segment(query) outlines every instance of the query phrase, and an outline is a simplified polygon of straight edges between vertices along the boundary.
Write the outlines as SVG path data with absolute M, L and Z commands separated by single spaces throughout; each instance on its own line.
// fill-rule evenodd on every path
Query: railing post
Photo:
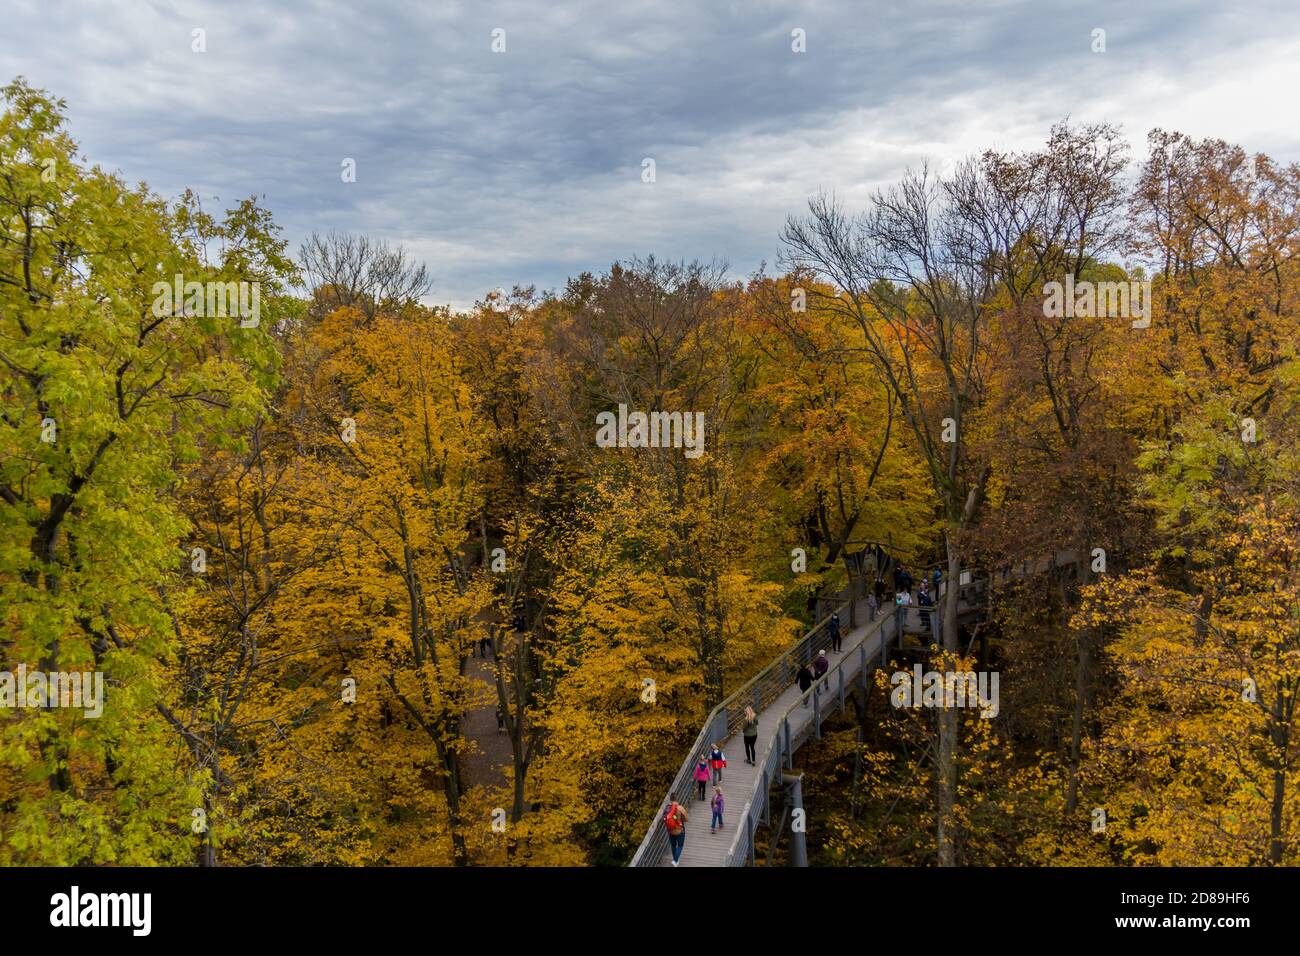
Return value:
M 821 694 L 820 682 L 813 689 L 813 703 L 814 731 L 815 739 L 820 740 L 821 736 L 820 723 L 821 723 L 820 712 L 820 692 Z
M 801 830 L 796 830 L 791 826 L 789 865 L 796 867 L 808 867 L 805 833 Z M 803 810 L 801 781 L 802 775 L 792 775 L 785 776 L 784 781 L 788 788 L 787 801 L 792 810 Z
M 843 660 L 837 668 L 838 680 L 838 687 L 839 707 L 840 711 L 844 711 L 845 703 L 844 672 L 843 667 Z
M 765 763 L 762 772 L 762 793 L 761 816 L 761 823 L 765 826 L 770 826 L 770 799 L 769 795 L 770 781 L 769 771 Z
M 786 769 L 792 769 L 793 765 L 792 760 L 791 744 L 789 722 L 788 717 L 783 719 L 783 745 L 784 763 Z
M 752 867 L 754 863 L 754 832 L 753 821 L 751 813 L 746 812 L 746 854 Z

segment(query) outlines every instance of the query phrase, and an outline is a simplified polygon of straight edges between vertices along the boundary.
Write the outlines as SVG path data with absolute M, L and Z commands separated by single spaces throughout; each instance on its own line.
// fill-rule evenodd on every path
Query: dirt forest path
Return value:
M 488 658 L 478 657 L 477 649 L 469 661 L 466 672 L 467 676 L 485 684 L 491 696 L 484 704 L 468 709 L 464 715 L 463 731 L 466 738 L 474 742 L 475 749 L 466 755 L 465 762 L 466 783 L 470 786 L 501 787 L 511 783 L 512 753 L 509 736 L 497 728 L 495 679 L 491 651 Z M 483 615 L 476 623 L 485 631 L 492 619 Z M 502 636 L 501 643 L 506 646 L 513 638 L 513 633 L 507 630 Z M 504 654 L 507 650 L 504 645 L 501 650 Z

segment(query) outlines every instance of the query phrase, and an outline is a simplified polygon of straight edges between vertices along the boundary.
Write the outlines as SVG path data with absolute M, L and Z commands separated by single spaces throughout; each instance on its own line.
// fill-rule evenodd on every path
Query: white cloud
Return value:
M 1151 126 L 1225 138 L 1290 162 L 1300 158 L 1300 142 L 1286 106 L 1300 79 L 1300 11 L 1287 2 L 1258 6 L 1249 15 L 1217 4 L 1102 2 L 1074 12 L 1010 0 L 973 11 L 968 4 L 751 3 L 703 4 L 678 0 L 637 4 L 565 3 L 563 11 L 520 2 L 432 3 L 416 0 L 375 9 L 334 0 L 253 4 L 10 0 L 0 50 L 6 68 L 68 99 L 73 131 L 90 157 L 172 195 L 189 185 L 228 201 L 257 192 L 294 240 L 315 228 L 344 228 L 404 242 L 427 260 L 437 281 L 433 299 L 465 307 L 492 287 L 534 283 L 558 289 L 567 276 L 634 254 L 727 259 L 740 276 L 777 254 L 779 226 L 819 188 L 832 188 L 853 205 L 926 157 L 941 166 L 985 147 L 1032 148 L 1062 116 L 1120 123 L 1140 156 Z M 341 184 L 338 164 L 346 156 L 358 161 L 358 182 Z M 808 31 L 808 53 L 792 53 L 788 35 L 795 25 Z M 208 30 L 208 53 L 190 51 L 190 30 Z M 656 158 L 658 183 L 640 182 L 640 161 Z M 490 32 L 507 29 L 508 53 L 490 52 Z M 1107 29 L 1107 53 L 1090 52 L 1092 28 Z

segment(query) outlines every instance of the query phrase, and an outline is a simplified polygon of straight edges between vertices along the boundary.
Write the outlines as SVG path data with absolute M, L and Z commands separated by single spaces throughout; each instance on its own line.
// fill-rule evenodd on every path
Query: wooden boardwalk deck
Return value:
M 772 786 L 781 783 L 782 770 L 798 747 L 819 732 L 819 720 L 844 707 L 847 694 L 880 664 L 882 639 L 896 652 L 896 610 L 892 603 L 879 610 L 874 620 L 868 620 L 865 601 L 858 601 L 854 618 L 862 623 L 844 634 L 841 653 L 831 651 L 823 619 L 792 647 L 712 711 L 696 742 L 696 748 L 709 748 L 708 729 L 738 728 L 721 743 L 729 761 L 720 783 L 726 801 L 722 830 L 710 834 L 712 782 L 707 785 L 705 798 L 700 800 L 694 787 L 685 803 L 689 817 L 679 866 L 740 866 L 752 859 L 752 829 L 770 822 L 763 815 Z M 948 581 L 943 580 L 934 605 L 922 608 L 914 602 L 904 611 L 903 635 L 917 635 L 923 647 L 938 642 L 942 600 Z M 668 800 L 666 795 L 630 865 L 635 866 L 671 866 L 671 855 L 661 817 Z M 806 706 L 794 679 L 794 658 L 804 662 L 824 646 L 830 659 L 826 691 L 814 694 L 818 685 L 809 691 Z M 1064 567 L 1076 567 L 1083 559 L 1074 551 L 1061 551 L 1042 559 L 999 571 L 995 577 L 999 584 Z M 959 574 L 958 621 L 980 614 L 986 606 L 988 578 L 972 583 L 970 571 Z M 755 765 L 746 764 L 743 743 L 737 724 L 742 707 L 751 697 L 758 708 L 759 722 Z M 699 751 L 681 765 L 669 793 L 681 794 Z M 838 607 L 843 612 L 851 608 L 847 600 Z
M 723 830 L 710 834 L 712 783 L 707 786 L 705 800 L 692 799 L 686 806 L 689 816 L 679 866 L 726 866 L 735 846 L 744 840 L 742 812 L 748 801 L 765 799 L 759 772 L 772 747 L 779 746 L 781 722 L 791 707 L 791 739 L 804 740 L 813 733 L 813 690 L 808 691 L 808 706 L 796 707 L 801 696 L 797 685 L 792 685 L 760 713 L 756 766 L 745 764 L 743 741 L 738 733 L 722 743 L 728 762 L 720 784 L 725 802 Z M 880 657 L 880 626 L 885 615 L 878 615 L 877 620 L 867 622 L 844 635 L 841 654 L 827 648 L 833 674 L 837 663 L 845 662 L 844 674 L 846 694 L 861 671 L 862 649 L 865 644 L 867 668 L 874 669 Z M 823 718 L 839 705 L 838 677 L 828 691 L 819 695 Z M 660 865 L 671 866 L 671 853 L 664 853 Z

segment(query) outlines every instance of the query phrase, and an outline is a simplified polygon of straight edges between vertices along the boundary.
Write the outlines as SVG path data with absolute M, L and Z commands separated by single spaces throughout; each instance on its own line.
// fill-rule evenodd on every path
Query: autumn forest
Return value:
M 990 581 L 978 628 L 947 614 L 918 660 L 998 674 L 998 711 L 891 706 L 890 665 L 877 671 L 798 753 L 812 866 L 1297 865 L 1300 854 L 1300 169 L 1228 141 L 1060 121 L 1033 150 L 986 150 L 951 166 L 920 167 L 859 203 L 833 182 L 791 213 L 764 268 L 740 277 L 725 264 L 612 248 L 607 269 L 573 275 L 562 288 L 490 291 L 470 310 L 437 305 L 440 267 L 377 235 L 325 229 L 292 246 L 261 199 L 166 197 L 82 156 L 58 95 L 14 80 L 0 107 L 0 642 L 0 865 L 625 866 L 634 856 L 710 711 L 820 622 L 837 594 L 873 591 L 864 553 L 924 579 Z M 100 675 L 99 713 L 31 692 L 36 674 Z M 773 865 L 788 863 L 789 833 L 760 848 Z M 1069 570 L 1033 564 L 1058 552 L 1080 556 Z

